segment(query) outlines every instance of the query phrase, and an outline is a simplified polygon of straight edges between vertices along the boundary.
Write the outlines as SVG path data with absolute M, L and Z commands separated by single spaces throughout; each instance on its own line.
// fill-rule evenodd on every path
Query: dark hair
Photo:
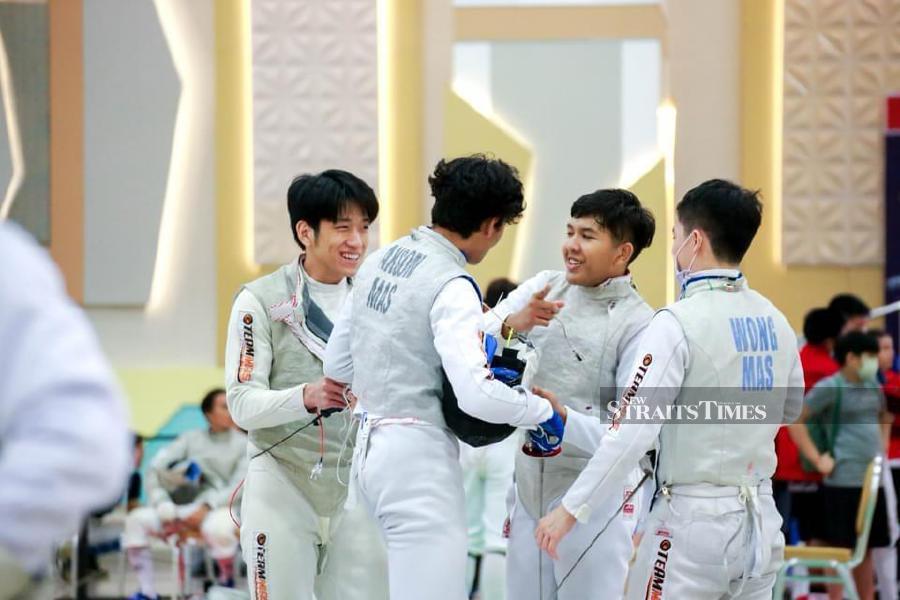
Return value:
M 519 286 L 508 278 L 498 278 L 490 282 L 486 290 L 484 297 L 484 303 L 493 308 L 500 302 L 501 298 L 506 297 Z
M 207 392 L 201 401 L 200 407 L 203 414 L 205 415 L 213 411 L 215 398 L 220 394 L 225 394 L 225 390 L 221 388 L 214 388 Z
M 834 352 L 836 361 L 842 366 L 845 364 L 848 353 L 860 356 L 865 353 L 876 354 L 879 352 L 879 344 L 877 338 L 868 333 L 853 331 L 842 336 L 836 341 Z
M 705 182 L 687 192 L 676 208 L 678 217 L 686 232 L 696 228 L 703 230 L 710 239 L 711 249 L 716 258 L 736 264 L 742 260 L 761 224 L 762 208 L 758 191 L 750 191 L 726 180 L 714 179 Z
M 843 324 L 843 319 L 833 310 L 826 308 L 816 308 L 809 311 L 804 318 L 803 329 L 803 334 L 808 343 L 816 345 L 824 343 L 827 339 L 836 339 L 840 334 Z
M 852 294 L 838 294 L 833 297 L 829 304 L 829 308 L 841 316 L 845 321 L 850 318 L 861 316 L 868 316 L 870 312 L 869 306 L 861 299 L 857 296 Z
M 867 333 L 876 339 L 879 340 L 884 337 L 889 337 L 893 338 L 892 334 L 888 331 L 880 329 L 868 329 L 866 333 Z
M 294 178 L 287 191 L 287 202 L 293 237 L 300 247 L 305 249 L 296 232 L 296 225 L 301 220 L 307 222 L 317 234 L 322 220 L 335 222 L 341 217 L 351 204 L 357 205 L 371 222 L 377 218 L 379 207 L 374 191 L 366 182 L 347 171 L 332 169 L 318 174 L 304 174 Z
M 140 434 L 136 432 L 131 432 L 133 444 L 134 448 L 140 447 L 144 442 L 144 437 Z
M 574 218 L 593 217 L 598 224 L 609 232 L 617 243 L 630 242 L 634 248 L 629 264 L 635 260 L 641 252 L 651 244 L 655 233 L 655 220 L 653 214 L 642 206 L 637 196 L 628 190 L 618 189 L 602 189 L 582 196 L 572 204 L 570 215 Z
M 478 229 L 486 219 L 499 218 L 505 224 L 515 223 L 524 211 L 523 187 L 515 168 L 500 160 L 478 154 L 446 161 L 442 159 L 436 166 L 434 172 L 428 179 L 435 202 L 431 214 L 433 224 L 447 229 L 467 238 Z

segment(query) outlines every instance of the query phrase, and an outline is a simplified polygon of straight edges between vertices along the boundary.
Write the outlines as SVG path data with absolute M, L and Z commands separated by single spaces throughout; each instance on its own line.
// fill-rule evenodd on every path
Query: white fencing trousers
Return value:
M 229 515 L 227 507 L 210 510 L 201 525 L 201 533 L 213 559 L 225 559 L 234 557 L 238 548 L 238 539 L 237 530 Z M 163 523 L 157 510 L 152 507 L 139 507 L 129 512 L 126 516 L 122 538 L 123 548 L 135 548 L 149 546 L 151 536 L 160 536 Z M 185 518 L 197 510 L 200 505 L 191 504 L 174 507 L 174 517 L 181 519 Z
M 784 539 L 780 529 L 782 520 L 775 506 L 770 485 L 739 492 L 735 487 L 697 485 L 693 486 L 676 486 L 669 495 L 662 494 L 657 498 L 647 522 L 635 561 L 629 574 L 626 597 L 630 600 L 718 600 L 722 599 L 771 600 L 777 571 L 783 561 Z
M 460 462 L 462 467 L 466 504 L 468 539 L 468 552 L 473 555 L 480 555 L 493 552 L 505 554 L 508 542 L 503 536 L 503 526 L 508 515 L 507 498 L 512 483 L 515 466 L 515 454 L 521 449 L 521 441 L 518 435 L 512 435 L 502 441 L 479 448 L 475 448 L 460 442 Z
M 375 524 L 366 512 L 359 507 L 345 511 L 328 520 L 317 515 L 301 492 L 283 476 L 275 460 L 267 454 L 250 461 L 242 502 L 241 544 L 248 569 L 248 581 L 252 599 L 257 600 L 382 600 L 388 599 L 386 561 L 383 542 Z
M 391 600 L 465 600 L 466 536 L 464 501 L 458 441 L 450 432 L 427 424 L 371 424 L 371 416 L 359 429 L 354 468 L 360 503 L 368 506 L 381 527 L 387 546 Z
M 557 549 L 559 560 L 554 561 L 547 553 L 539 550 L 534 535 L 539 521 L 529 515 L 517 497 L 510 515 L 510 530 L 507 557 L 507 598 L 519 600 L 617 600 L 623 597 L 629 562 L 633 554 L 632 535 L 638 520 L 640 495 L 636 493 L 629 503 L 629 508 L 613 518 L 609 525 L 557 593 L 557 587 L 595 537 L 622 503 L 624 497 L 612 497 L 592 513 L 588 523 L 576 523 L 572 530 L 560 542 Z M 550 510 L 559 505 L 561 497 L 550 504 Z

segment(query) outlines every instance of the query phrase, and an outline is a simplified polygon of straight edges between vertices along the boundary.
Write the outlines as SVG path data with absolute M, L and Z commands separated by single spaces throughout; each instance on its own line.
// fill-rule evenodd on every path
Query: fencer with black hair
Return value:
M 739 266 L 760 225 L 763 208 L 757 194 L 728 181 L 712 179 L 690 190 L 677 206 L 672 248 L 680 299 L 656 313 L 641 338 L 617 412 L 588 465 L 563 497 L 562 504 L 541 520 L 536 534 L 540 547 L 555 557 L 575 524 L 588 522 L 593 511 L 611 498 L 621 498 L 621 481 L 633 468 L 634 462 L 651 448 L 657 448 L 656 480 L 659 492 L 651 510 L 627 582 L 626 598 L 674 599 L 699 598 L 770 599 L 785 545 L 772 493 L 771 479 L 777 462 L 773 441 L 781 423 L 791 423 L 799 416 L 803 398 L 803 376 L 795 335 L 786 318 L 769 300 L 750 288 Z M 717 402 L 748 409 L 731 413 L 700 402 Z M 639 403 L 654 413 L 629 410 Z M 697 418 L 691 419 L 690 407 L 697 408 Z
M 492 376 L 483 345 L 481 294 L 464 265 L 479 263 L 500 240 L 507 224 L 515 222 L 524 210 L 522 186 L 514 169 L 501 161 L 478 155 L 439 162 L 429 182 L 435 199 L 431 227 L 422 227 L 371 255 L 360 268 L 354 289 L 329 340 L 324 374 L 337 381 L 350 384 L 363 416 L 354 459 L 351 486 L 377 519 L 387 542 L 391 600 L 459 600 L 465 597 L 466 539 L 464 502 L 458 443 L 444 416 L 444 372 L 461 410 L 486 422 L 530 426 L 559 419 L 550 402 L 520 387 L 509 387 Z
M 349 463 L 356 424 L 347 407 L 343 387 L 323 377 L 324 350 L 335 320 L 351 291 L 354 276 L 367 250 L 370 223 L 377 217 L 379 204 L 371 187 L 350 172 L 335 169 L 296 177 L 288 187 L 287 202 L 291 231 L 300 249 L 299 257 L 271 273 L 244 285 L 234 302 L 229 323 L 225 359 L 228 402 L 236 423 L 249 432 L 249 465 L 241 508 L 241 544 L 248 570 L 251 596 L 256 600 L 380 600 L 388 597 L 385 551 L 375 524 L 364 510 L 344 511 Z M 321 414 L 335 410 L 343 411 L 324 419 Z
M 485 331 L 506 337 L 512 329 L 526 334 L 536 348 L 524 374 L 524 385 L 552 389 L 565 407 L 565 433 L 561 455 L 551 456 L 520 452 L 516 454 L 515 495 L 510 521 L 507 563 L 507 596 L 524 600 L 570 599 L 575 600 L 611 600 L 621 596 L 632 552 L 632 537 L 641 512 L 642 493 L 632 496 L 624 510 L 618 511 L 624 497 L 634 491 L 642 478 L 637 459 L 616 493 L 612 493 L 561 544 L 554 561 L 539 551 L 533 534 L 539 519 L 559 503 L 597 448 L 607 429 L 610 404 L 617 399 L 616 390 L 626 387 L 639 338 L 654 312 L 636 290 L 629 266 L 653 241 L 656 220 L 632 192 L 619 189 L 601 189 L 580 197 L 572 205 L 562 248 L 563 271 L 544 271 L 527 280 L 486 316 Z M 602 533 L 578 569 L 572 570 L 580 555 L 602 529 Z M 563 588 L 557 589 L 571 569 L 572 573 Z

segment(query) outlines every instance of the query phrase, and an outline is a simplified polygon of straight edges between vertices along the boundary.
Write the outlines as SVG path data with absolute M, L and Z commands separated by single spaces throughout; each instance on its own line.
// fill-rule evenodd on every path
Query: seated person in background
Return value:
M 790 429 L 791 436 L 803 456 L 823 473 L 822 503 L 829 508 L 829 517 L 823 520 L 816 536 L 832 546 L 852 548 L 856 542 L 855 522 L 867 465 L 877 456 L 883 454 L 886 443 L 882 424 L 890 422 L 891 416 L 886 410 L 884 397 L 876 378 L 878 367 L 878 342 L 872 335 L 852 330 L 837 340 L 834 355 L 840 365 L 840 371 L 816 384 L 805 397 L 803 410 L 799 419 Z M 868 548 L 886 547 L 890 541 L 884 489 L 879 489 Z M 869 550 L 864 560 L 853 572 L 860 599 L 874 598 L 874 575 L 872 554 Z M 828 427 L 833 453 L 817 448 L 808 431 L 807 422 L 816 416 Z M 840 584 L 829 584 L 829 597 L 838 600 L 842 597 Z M 838 411 L 836 426 L 832 427 L 834 409 Z
M 201 409 L 208 423 L 208 428 L 186 432 L 160 451 L 153 459 L 146 473 L 149 506 L 137 508 L 128 514 L 122 539 L 130 564 L 137 574 L 140 590 L 132 597 L 138 599 L 157 598 L 154 582 L 153 564 L 149 546 L 150 536 L 164 536 L 172 534 L 202 536 L 219 568 L 219 584 L 233 585 L 234 558 L 238 545 L 238 530 L 229 513 L 230 497 L 246 473 L 246 436 L 236 429 L 227 407 L 224 389 L 213 389 L 202 399 Z
M 140 468 L 143 461 L 144 453 L 144 438 L 140 434 L 134 433 L 134 447 L 133 451 L 134 469 L 129 478 L 126 499 L 126 510 L 129 512 L 139 507 L 141 502 L 141 496 L 143 483 Z

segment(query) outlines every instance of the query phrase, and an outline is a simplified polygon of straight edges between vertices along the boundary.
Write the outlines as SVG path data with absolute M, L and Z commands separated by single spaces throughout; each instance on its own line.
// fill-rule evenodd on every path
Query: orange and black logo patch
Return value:
M 241 350 L 239 359 L 238 372 L 237 378 L 239 383 L 246 383 L 250 381 L 254 369 L 255 359 L 253 325 L 253 315 L 250 313 L 242 313 L 240 319 L 242 324 L 240 329 L 241 343 Z
M 663 593 L 667 572 L 667 564 L 672 544 L 670 539 L 665 538 L 660 541 L 655 561 L 654 561 L 648 582 L 645 596 L 645 600 L 661 600 L 663 597 Z
M 256 600 L 268 600 L 267 558 L 267 535 L 264 533 L 257 533 L 256 538 L 254 576 L 254 587 Z

